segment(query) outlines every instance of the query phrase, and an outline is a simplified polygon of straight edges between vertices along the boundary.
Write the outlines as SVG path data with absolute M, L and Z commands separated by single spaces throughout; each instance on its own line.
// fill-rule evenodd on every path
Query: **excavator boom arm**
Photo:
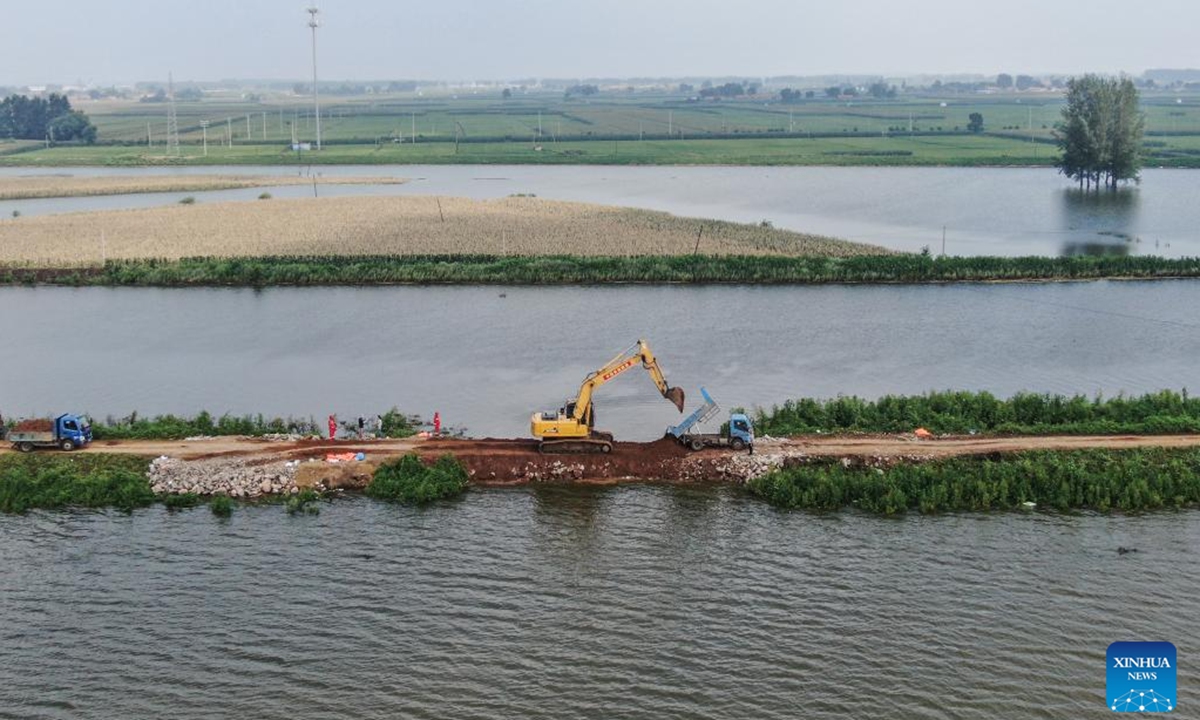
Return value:
M 598 370 L 589 375 L 582 384 L 574 405 L 573 417 L 580 420 L 586 415 L 591 403 L 591 397 L 595 389 L 641 362 L 642 366 L 647 370 L 662 395 L 669 400 L 682 412 L 685 399 L 684 391 L 680 388 L 670 387 L 657 362 L 656 358 L 645 341 L 639 339 L 637 343 L 629 349 L 619 354 Z

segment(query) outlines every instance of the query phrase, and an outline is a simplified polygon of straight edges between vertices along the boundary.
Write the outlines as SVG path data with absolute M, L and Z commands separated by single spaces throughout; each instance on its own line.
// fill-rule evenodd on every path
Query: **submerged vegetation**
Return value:
M 290 515 L 305 514 L 314 515 L 319 514 L 320 510 L 318 503 L 322 498 L 321 494 L 311 489 L 305 489 L 295 494 L 288 496 L 284 503 L 285 511 Z
M 790 466 L 749 482 L 750 491 L 779 507 L 827 511 L 853 506 L 868 512 L 890 515 L 915 510 L 924 513 L 964 511 L 1012 510 L 1036 506 L 1055 510 L 1136 511 L 1200 505 L 1200 449 L 1176 449 L 1047 451 L 983 457 L 963 457 L 878 467 L 855 464 L 847 465 L 835 459 Z
M 151 505 L 156 499 L 146 478 L 147 460 L 141 457 L 93 453 L 81 454 L 46 454 L 29 455 L 0 454 L 0 512 L 21 513 L 37 508 L 53 509 L 71 506 L 88 508 L 113 507 L 127 511 Z
M 1190 397 L 1186 390 L 1179 393 L 1167 390 L 1140 396 L 1096 397 L 1019 393 L 1007 399 L 999 399 L 987 392 L 936 392 L 912 396 L 888 396 L 872 401 L 851 396 L 825 400 L 808 399 L 790 400 L 767 411 L 759 410 L 755 419 L 756 430 L 761 434 L 780 436 L 827 432 L 859 432 L 900 433 L 923 427 L 936 434 L 959 434 L 971 432 L 1010 434 L 1160 434 L 1200 432 L 1200 398 Z
M 749 284 L 930 283 L 1062 280 L 1189 278 L 1200 277 L 1200 258 L 1173 259 L 1151 256 L 997 257 L 932 257 L 924 255 L 872 255 L 852 257 L 715 256 L 667 255 L 653 256 L 412 255 L 209 257 L 174 259 L 111 260 L 94 267 L 64 268 L 23 263 L 0 265 L 0 284 L 54 284 L 78 286 L 245 286 L 250 287 L 412 284 L 492 284 L 531 285 L 625 283 L 745 283 Z
M 426 465 L 414 454 L 409 454 L 396 461 L 379 466 L 365 493 L 373 498 L 419 505 L 456 496 L 465 491 L 468 483 L 468 475 L 461 463 L 451 455 L 444 455 L 432 465 Z

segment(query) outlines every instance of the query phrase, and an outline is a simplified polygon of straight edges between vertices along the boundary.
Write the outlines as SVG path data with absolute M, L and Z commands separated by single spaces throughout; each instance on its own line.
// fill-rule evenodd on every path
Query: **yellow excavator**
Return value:
M 645 340 L 639 341 L 585 378 L 576 397 L 567 400 L 564 406 L 556 412 L 535 413 L 531 420 L 531 433 L 540 440 L 539 449 L 542 453 L 555 452 L 611 452 L 613 437 L 610 433 L 595 431 L 592 395 L 596 388 L 640 363 L 648 371 L 663 397 L 669 399 L 682 413 L 685 398 L 684 391 L 680 388 L 669 386 L 653 354 Z

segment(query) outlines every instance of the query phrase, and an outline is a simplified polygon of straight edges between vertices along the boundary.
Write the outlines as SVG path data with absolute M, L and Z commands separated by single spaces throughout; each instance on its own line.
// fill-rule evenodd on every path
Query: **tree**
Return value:
M 885 82 L 879 81 L 870 85 L 867 92 L 873 97 L 877 99 L 887 99 L 894 98 L 897 93 L 896 87 L 887 85 Z
M 966 129 L 973 133 L 979 133 L 983 131 L 984 127 L 984 119 L 981 113 L 975 112 L 969 115 L 969 122 Z
M 1012 88 L 1014 83 L 1013 78 L 1010 74 L 1002 73 L 997 76 L 996 84 L 998 88 L 1005 89 Z
M 825 89 L 825 93 L 827 97 L 834 98 L 840 97 L 842 90 L 840 86 L 830 86 Z
M 1016 89 L 1020 91 L 1024 91 L 1034 87 L 1040 87 L 1041 83 L 1034 77 L 1027 75 L 1017 75 L 1015 82 Z
M 1145 120 L 1139 110 L 1139 93 L 1130 78 L 1106 79 L 1092 74 L 1067 81 L 1067 93 L 1062 122 L 1056 126 L 1055 137 L 1062 155 L 1056 164 L 1061 173 L 1079 182 L 1081 188 L 1104 187 L 1115 189 L 1119 183 L 1139 178 L 1142 161 L 1141 154 Z
M 502 98 L 507 100 L 512 97 L 512 92 L 510 88 L 504 88 L 502 92 Z
M 95 142 L 95 130 L 84 114 L 72 111 L 69 101 L 65 96 L 52 93 L 44 99 L 39 97 L 30 98 L 22 95 L 11 95 L 0 102 L 0 137 L 40 140 L 51 138 L 57 141 L 77 140 Z
M 56 142 L 64 142 L 76 140 L 89 144 L 94 144 L 97 136 L 96 128 L 82 112 L 69 112 L 52 121 L 49 126 L 50 137 Z

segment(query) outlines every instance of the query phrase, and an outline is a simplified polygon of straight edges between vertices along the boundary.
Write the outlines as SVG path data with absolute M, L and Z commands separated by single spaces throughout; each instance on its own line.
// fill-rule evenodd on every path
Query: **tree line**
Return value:
M 1056 165 L 1060 172 L 1079 182 L 1081 188 L 1116 188 L 1120 181 L 1138 180 L 1142 163 L 1142 143 L 1145 119 L 1139 110 L 1139 92 L 1130 78 L 1105 78 L 1090 74 L 1067 81 L 1066 107 L 1062 110 L 1063 120 L 1056 127 L 1055 136 L 1062 155 Z
M 67 96 L 52 93 L 45 98 L 11 95 L 0 101 L 0 137 L 31 140 L 49 140 L 53 142 L 79 141 L 91 144 L 96 140 L 97 130 L 84 113 L 73 110 Z

